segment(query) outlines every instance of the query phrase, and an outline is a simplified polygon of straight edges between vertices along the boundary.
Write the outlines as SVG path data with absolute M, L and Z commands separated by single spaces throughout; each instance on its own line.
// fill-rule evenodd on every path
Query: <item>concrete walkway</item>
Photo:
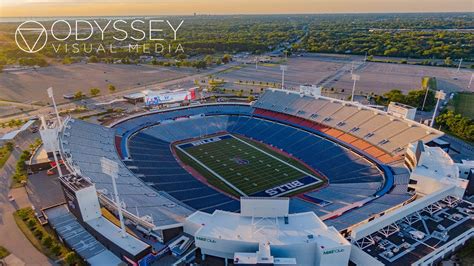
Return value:
M 21 261 L 26 265 L 53 265 L 54 263 L 36 249 L 23 234 L 17 226 L 12 215 L 17 209 L 31 206 L 28 196 L 24 188 L 18 188 L 11 191 L 11 194 L 16 198 L 14 202 L 8 202 L 8 196 L 10 184 L 10 177 L 14 171 L 17 158 L 20 156 L 21 150 L 26 149 L 34 140 L 38 135 L 34 135 L 28 134 L 28 136 L 18 140 L 16 144 L 20 147 L 15 149 L 6 164 L 4 166 L 0 171 L 0 245 L 5 247 Z

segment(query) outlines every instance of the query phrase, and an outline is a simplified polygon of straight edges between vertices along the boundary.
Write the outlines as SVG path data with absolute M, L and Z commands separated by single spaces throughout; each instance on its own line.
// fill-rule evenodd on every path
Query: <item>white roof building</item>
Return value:
M 439 147 L 428 147 L 420 141 L 408 146 L 405 161 L 406 166 L 411 170 L 409 188 L 414 194 L 415 200 L 380 217 L 355 228 L 351 233 L 351 241 L 353 245 L 351 249 L 351 261 L 358 265 L 436 265 L 441 259 L 446 257 L 474 236 L 474 204 L 461 200 L 467 187 L 468 180 L 460 178 L 458 164 L 454 163 L 448 154 Z
M 253 216 L 247 211 L 240 213 L 235 213 L 218 210 L 211 214 L 196 212 L 187 218 L 184 228 L 185 232 L 195 236 L 196 246 L 201 249 L 202 254 L 221 258 L 243 260 L 250 262 L 258 259 L 263 251 L 261 247 L 269 248 L 271 256 L 265 256 L 276 262 L 281 262 L 281 264 L 290 265 L 295 263 L 299 265 L 347 265 L 350 253 L 350 243 L 333 227 L 328 227 L 312 212 L 289 214 L 287 210 L 289 200 L 285 198 L 241 198 L 241 210 L 254 209 Z M 274 210 L 274 216 L 270 211 Z M 251 256 L 252 252 L 256 255 Z
M 453 161 L 449 155 L 444 150 L 439 147 L 429 147 L 418 142 L 417 144 L 410 144 L 407 149 L 406 162 L 412 172 L 410 176 L 411 181 L 409 186 L 421 195 L 429 195 L 447 186 L 454 185 L 455 189 L 454 196 L 461 198 L 463 197 L 469 181 L 459 177 L 459 165 Z

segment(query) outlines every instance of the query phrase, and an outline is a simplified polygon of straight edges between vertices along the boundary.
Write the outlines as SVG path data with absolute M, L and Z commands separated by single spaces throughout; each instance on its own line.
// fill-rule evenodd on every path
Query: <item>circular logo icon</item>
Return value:
M 45 27 L 40 23 L 36 21 L 30 21 L 26 21 L 20 24 L 17 28 L 15 34 L 15 41 L 18 47 L 23 51 L 29 53 L 35 53 L 43 49 L 47 42 L 47 32 Z

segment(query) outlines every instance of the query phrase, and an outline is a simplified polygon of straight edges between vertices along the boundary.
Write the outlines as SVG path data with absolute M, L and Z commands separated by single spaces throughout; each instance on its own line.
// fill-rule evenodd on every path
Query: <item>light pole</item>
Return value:
M 258 57 L 256 57 L 255 60 L 255 70 L 258 70 Z
M 354 74 L 352 74 L 353 85 L 351 97 L 351 100 L 353 103 L 354 99 L 355 89 L 356 85 L 356 81 L 360 80 L 360 75 Z
M 116 180 L 118 177 L 119 166 L 118 166 L 117 162 L 111 160 L 104 157 L 100 158 L 101 164 L 102 172 L 107 175 L 109 175 L 112 179 L 112 183 L 114 192 L 116 207 L 118 211 L 121 228 L 121 235 L 123 239 L 127 236 L 123 217 L 122 208 L 118 193 L 116 182 Z
M 282 78 L 281 89 L 284 89 L 284 82 L 285 72 L 287 69 L 287 65 L 280 65 L 280 69 L 282 72 Z
M 56 114 L 56 115 L 58 122 L 59 129 L 63 128 L 62 127 L 62 123 L 57 108 L 54 97 L 53 93 L 53 89 L 54 88 L 50 87 L 47 89 L 48 97 L 52 99 L 53 107 Z
M 429 86 L 427 86 L 426 89 L 426 91 L 424 99 L 421 110 L 423 111 L 424 109 L 428 94 L 429 88 Z
M 58 173 L 60 177 L 63 176 L 62 170 L 58 158 L 57 153 L 59 150 L 59 140 L 58 136 L 59 132 L 59 126 L 58 126 L 54 128 L 48 128 L 46 121 L 43 115 L 40 118 L 41 122 L 41 126 L 39 131 L 40 133 L 43 144 L 44 149 L 48 152 L 52 152 Z
M 435 98 L 437 98 L 437 102 L 433 113 L 432 119 L 430 123 L 430 127 L 433 127 L 434 123 L 434 122 L 439 105 L 440 100 L 444 100 L 446 95 L 443 90 L 439 90 L 441 91 L 437 91 L 435 95 Z
M 461 57 L 459 64 L 458 65 L 457 72 L 460 72 L 460 70 L 463 59 Z

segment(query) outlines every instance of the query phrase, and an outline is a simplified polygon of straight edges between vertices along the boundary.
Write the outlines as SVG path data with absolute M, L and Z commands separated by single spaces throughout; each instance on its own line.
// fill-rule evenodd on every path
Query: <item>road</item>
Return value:
M 29 108 L 33 109 L 35 108 L 42 107 L 39 105 L 30 104 L 26 103 L 22 103 L 10 101 L 0 100 L 0 104 L 3 105 L 18 107 Z
M 15 197 L 15 201 L 12 203 L 8 201 L 9 188 L 11 182 L 10 177 L 14 171 L 16 162 L 20 155 L 22 150 L 27 148 L 33 142 L 35 138 L 40 137 L 37 135 L 28 134 L 28 136 L 20 137 L 16 144 L 19 146 L 12 153 L 9 159 L 0 171 L 0 245 L 6 247 L 10 252 L 18 257 L 27 265 L 53 265 L 54 263 L 36 249 L 23 234 L 17 226 L 12 215 L 17 209 L 31 206 L 28 196 L 24 188 L 13 189 L 10 193 Z
M 303 29 L 304 33 L 303 35 L 299 37 L 285 45 L 283 44 L 280 45 L 272 51 L 269 52 L 264 55 L 268 56 L 282 56 L 285 51 L 291 48 L 293 44 L 298 44 L 302 42 L 309 34 L 309 29 L 308 25 L 304 25 L 302 29 Z
M 237 65 L 236 61 L 231 63 L 215 67 L 211 69 L 202 72 L 198 74 L 188 76 L 181 78 L 165 81 L 158 82 L 153 84 L 148 84 L 124 90 L 111 94 L 90 98 L 85 99 L 77 104 L 83 105 L 94 105 L 98 102 L 106 102 L 121 98 L 125 95 L 135 92 L 139 92 L 147 89 L 159 87 L 162 88 L 166 87 L 177 86 L 194 81 L 196 79 L 200 79 L 208 75 L 214 74 Z M 6 122 L 12 119 L 26 119 L 33 116 L 47 116 L 54 109 L 49 106 L 36 109 L 32 111 L 1 118 L 0 122 Z M 78 105 L 73 102 L 65 104 L 59 105 L 58 104 L 58 108 L 63 109 L 72 109 Z M 45 84 L 45 94 L 48 86 L 49 85 Z M 56 95 L 56 97 L 62 97 L 57 95 Z

